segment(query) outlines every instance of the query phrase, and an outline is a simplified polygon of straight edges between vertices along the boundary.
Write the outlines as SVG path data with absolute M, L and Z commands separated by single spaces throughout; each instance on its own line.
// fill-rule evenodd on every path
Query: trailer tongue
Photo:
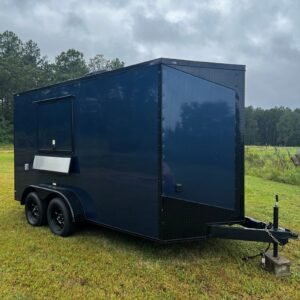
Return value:
M 208 236 L 217 238 L 238 240 L 262 242 L 270 243 L 266 250 L 257 255 L 252 257 L 262 256 L 262 265 L 270 271 L 274 272 L 277 277 L 290 275 L 290 261 L 287 259 L 279 255 L 278 250 L 278 245 L 283 246 L 288 243 L 289 239 L 298 239 L 298 234 L 295 233 L 288 229 L 284 228 L 278 226 L 279 222 L 279 216 L 278 195 L 276 195 L 276 202 L 273 211 L 273 223 L 265 223 L 252 218 L 247 217 L 239 224 L 243 227 L 234 227 L 230 226 L 213 224 L 208 226 Z M 273 243 L 273 252 L 268 252 L 271 243 Z
M 223 225 L 209 225 L 209 236 L 218 238 L 249 241 L 253 241 L 271 243 L 275 245 L 283 245 L 287 244 L 289 239 L 297 239 L 298 235 L 288 229 L 282 228 L 275 229 L 273 224 L 271 223 L 268 224 L 251 218 L 246 217 L 243 222 L 239 224 L 243 227 L 235 227 Z

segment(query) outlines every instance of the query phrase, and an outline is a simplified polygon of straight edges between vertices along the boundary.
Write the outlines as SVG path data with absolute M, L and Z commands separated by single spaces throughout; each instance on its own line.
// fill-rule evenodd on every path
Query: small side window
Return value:
M 38 151 L 64 151 L 71 152 L 73 149 L 72 133 L 73 127 L 72 123 L 73 118 L 72 103 L 72 97 L 64 98 L 43 101 L 39 101 L 37 109 L 38 128 L 37 132 L 38 138 Z

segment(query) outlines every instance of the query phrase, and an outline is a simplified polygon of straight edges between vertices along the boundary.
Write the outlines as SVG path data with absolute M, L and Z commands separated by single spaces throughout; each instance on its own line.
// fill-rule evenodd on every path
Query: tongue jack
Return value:
M 266 253 L 264 258 L 265 260 L 265 266 L 267 270 L 273 273 L 278 277 L 288 276 L 291 274 L 290 271 L 290 260 L 280 255 L 279 254 L 278 250 L 279 242 L 276 238 L 273 238 L 273 254 L 271 251 Z M 276 233 L 279 229 L 279 199 L 277 194 L 275 197 L 275 205 L 273 209 L 273 232 Z
M 278 230 L 278 226 L 279 212 L 279 199 L 277 194 L 275 197 L 275 199 L 276 199 L 274 208 L 273 209 L 273 228 L 274 230 Z M 273 257 L 278 257 L 278 243 L 274 241 L 273 246 Z

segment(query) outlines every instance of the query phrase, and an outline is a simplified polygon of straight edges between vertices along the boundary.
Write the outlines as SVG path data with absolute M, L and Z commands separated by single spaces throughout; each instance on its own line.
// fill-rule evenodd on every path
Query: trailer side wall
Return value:
M 152 238 L 158 238 L 159 213 L 158 202 L 159 163 L 158 146 L 158 129 L 159 65 L 143 66 L 86 77 L 70 82 L 25 93 L 15 97 L 15 180 L 16 198 L 20 201 L 22 192 L 28 185 L 47 184 L 54 182 L 58 185 L 70 187 L 82 195 L 82 202 L 87 220 Z M 43 155 L 72 157 L 70 174 L 63 174 L 47 171 L 32 170 L 32 166 L 35 154 Z M 30 171 L 24 171 L 25 162 L 30 164 Z M 55 150 L 51 149 L 52 140 L 56 141 Z

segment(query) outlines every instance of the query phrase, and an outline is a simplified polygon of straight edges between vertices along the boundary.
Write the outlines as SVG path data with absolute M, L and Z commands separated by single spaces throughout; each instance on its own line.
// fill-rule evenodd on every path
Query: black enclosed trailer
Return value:
M 244 96 L 245 66 L 166 59 L 157 59 L 151 61 L 108 72 L 89 74 L 81 78 L 15 95 L 15 198 L 25 205 L 27 218 L 30 224 L 39 225 L 48 222 L 52 231 L 60 235 L 69 235 L 75 223 L 83 220 L 152 239 L 166 242 L 217 237 L 274 242 L 274 238 L 283 244 L 296 235 L 286 230 L 269 227 L 264 223 L 244 217 Z M 245 227 L 229 227 L 228 224 L 239 224 Z

